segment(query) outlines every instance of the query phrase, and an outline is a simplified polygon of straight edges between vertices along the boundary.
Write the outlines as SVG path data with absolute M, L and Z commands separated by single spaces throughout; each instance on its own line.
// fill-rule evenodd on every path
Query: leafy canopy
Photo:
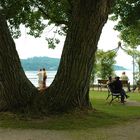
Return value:
M 138 45 L 140 45 L 140 1 L 138 0 L 116 0 L 115 6 L 113 8 L 113 16 L 110 18 L 113 20 L 119 20 L 118 24 L 114 28 L 120 32 L 120 38 L 128 45 L 132 47 L 134 47 Z
M 0 0 L 0 5 L 1 9 L 0 12 L 5 15 L 6 18 L 9 24 L 9 27 L 11 31 L 11 33 L 14 38 L 18 38 L 21 34 L 20 29 L 20 25 L 23 24 L 28 30 L 28 32 L 27 33 L 35 37 L 40 37 L 46 27 L 49 27 L 50 24 L 54 24 L 54 26 L 59 26 L 54 32 L 54 34 L 65 35 L 66 31 L 67 33 L 68 22 L 70 19 L 70 14 L 71 4 L 67 1 L 69 0 Z M 55 35 L 53 38 L 47 38 L 48 42 L 52 48 L 54 46 L 53 42 L 55 41 L 56 44 L 60 43 L 58 39 L 55 39 Z M 43 21 L 46 20 L 46 22 Z
M 96 75 L 98 78 L 106 79 L 109 77 L 107 76 L 114 75 L 114 67 L 113 67 L 116 62 L 115 60 L 116 54 L 116 52 L 114 51 L 106 51 L 106 52 L 102 50 L 97 50 L 96 54 L 94 67 L 92 71 L 92 76 L 91 80 L 93 81 L 95 78 Z
M 8 21 L 12 36 L 17 39 L 21 34 L 20 29 L 20 25 L 23 24 L 28 29 L 27 33 L 35 37 L 40 37 L 44 30 L 51 24 L 58 27 L 54 32 L 54 34 L 65 35 L 67 31 L 68 27 L 68 24 L 71 18 L 71 9 L 72 5 L 70 0 L 0 0 L 0 6 L 2 9 L 1 11 L 0 9 L 0 13 L 3 13 Z M 116 0 L 114 7 L 112 7 L 113 11 L 113 15 L 111 19 L 114 20 L 119 20 L 118 25 L 114 28 L 117 30 L 121 32 L 120 37 L 128 45 L 132 47 L 136 46 L 140 44 L 140 1 L 138 0 Z M 47 38 L 48 43 L 52 48 L 56 46 L 54 45 L 59 43 L 59 40 L 55 38 L 57 36 L 53 35 L 55 36 L 51 38 Z M 48 20 L 45 23 L 44 20 Z

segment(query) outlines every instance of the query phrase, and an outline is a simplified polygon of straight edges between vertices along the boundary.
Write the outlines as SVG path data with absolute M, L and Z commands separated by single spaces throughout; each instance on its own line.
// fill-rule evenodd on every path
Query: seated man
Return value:
M 129 81 L 129 79 L 127 75 L 126 76 L 125 72 L 123 72 L 120 78 L 120 79 L 124 81 Z M 127 85 L 128 91 L 130 92 L 131 91 L 130 88 L 130 82 L 128 82 Z
M 125 96 L 127 98 L 130 96 L 126 95 L 126 93 L 122 87 L 122 84 L 120 80 L 120 77 L 115 77 L 115 80 L 109 83 L 108 85 L 111 91 L 111 92 L 116 93 L 120 93 L 121 97 L 121 103 L 124 103 L 124 100 Z

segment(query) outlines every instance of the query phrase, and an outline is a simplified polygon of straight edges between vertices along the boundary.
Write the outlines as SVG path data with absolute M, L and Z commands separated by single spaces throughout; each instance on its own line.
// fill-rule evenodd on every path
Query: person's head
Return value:
M 42 69 L 39 69 L 39 71 L 42 71 Z
M 115 80 L 119 80 L 120 78 L 121 77 L 117 76 L 116 75 Z
M 123 75 L 125 75 L 125 72 L 122 72 Z
M 43 71 L 45 71 L 45 68 L 43 68 Z

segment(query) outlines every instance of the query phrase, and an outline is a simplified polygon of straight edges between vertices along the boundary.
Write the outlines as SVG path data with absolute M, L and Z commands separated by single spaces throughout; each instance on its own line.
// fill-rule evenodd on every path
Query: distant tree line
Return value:
M 22 59 L 20 60 L 23 68 L 25 71 L 35 71 L 41 68 L 45 67 L 47 70 L 52 71 L 52 70 L 56 71 L 58 68 L 60 60 L 59 58 L 53 58 L 47 57 L 43 56 L 45 57 L 35 57 L 24 59 Z M 116 65 L 113 65 L 113 67 L 111 66 L 113 68 L 113 72 L 115 70 L 126 70 L 124 67 Z M 99 71 L 101 70 L 97 69 L 98 73 L 99 73 Z M 101 67 L 100 65 L 99 67 Z
M 21 59 L 21 63 L 24 70 L 27 71 L 36 71 L 41 68 L 45 68 L 50 71 L 53 70 L 57 70 L 59 65 L 60 59 L 56 58 L 44 57 L 34 57 L 26 59 Z

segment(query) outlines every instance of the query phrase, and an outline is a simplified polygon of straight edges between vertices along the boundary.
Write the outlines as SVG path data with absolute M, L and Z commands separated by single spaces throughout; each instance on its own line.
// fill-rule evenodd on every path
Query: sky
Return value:
M 20 58 L 23 59 L 24 59 L 36 56 L 46 56 L 56 58 L 60 58 L 62 53 L 63 45 L 65 38 L 63 37 L 61 37 L 61 43 L 54 49 L 48 49 L 46 39 L 45 41 L 45 36 L 49 34 L 49 31 L 44 33 L 43 34 L 41 38 L 35 38 L 30 36 L 26 34 L 26 29 L 22 29 L 22 35 L 19 39 L 15 39 L 16 47 L 17 50 Z M 105 51 L 113 49 L 117 47 L 118 41 L 120 41 L 119 36 L 118 38 L 119 33 L 113 29 L 113 28 L 116 23 L 112 21 L 108 21 L 103 28 L 101 36 L 98 44 L 98 48 L 101 49 L 105 50 Z M 121 50 L 120 49 L 117 53 L 116 62 L 117 60 L 117 65 L 125 67 L 129 69 L 132 69 L 132 58 L 126 54 L 126 53 Z M 52 35 L 51 33 L 50 35 Z

